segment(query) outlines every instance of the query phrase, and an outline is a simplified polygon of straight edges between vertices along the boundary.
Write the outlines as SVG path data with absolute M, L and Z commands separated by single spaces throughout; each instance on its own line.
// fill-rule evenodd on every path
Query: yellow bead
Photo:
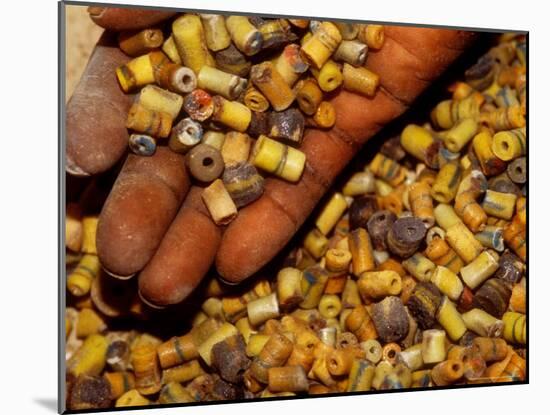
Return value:
M 455 305 L 446 296 L 442 302 L 437 313 L 437 320 L 445 330 L 450 339 L 455 342 L 461 338 L 467 330 L 466 326 L 460 314 L 456 309 Z
M 151 402 L 146 398 L 141 395 L 136 389 L 132 389 L 121 396 L 116 400 L 115 407 L 122 407 L 143 406 L 150 405 Z
M 363 299 L 377 299 L 392 295 L 397 295 L 401 292 L 402 286 L 402 279 L 396 271 L 385 271 L 363 272 L 358 281 L 358 288 Z
M 431 196 L 437 201 L 441 203 L 450 203 L 455 197 L 460 183 L 461 173 L 462 171 L 460 166 L 456 163 L 451 162 L 444 165 L 439 171 L 431 188 Z
M 311 37 L 302 44 L 301 52 L 304 60 L 317 69 L 319 70 L 337 48 L 342 39 L 340 32 L 334 24 L 329 22 L 322 22 Z
M 131 92 L 144 85 L 151 84 L 155 82 L 153 67 L 150 60 L 149 53 L 133 59 L 126 64 L 118 67 L 115 72 L 120 85 L 125 94 Z
M 105 336 L 97 334 L 89 335 L 81 346 L 69 360 L 67 363 L 67 371 L 75 376 L 84 375 L 97 376 L 102 372 L 106 362 L 106 355 L 108 347 L 108 342 Z
M 437 156 L 439 145 L 430 131 L 423 127 L 409 123 L 403 130 L 400 138 L 400 142 L 405 151 L 422 161 L 431 167 L 437 167 L 438 162 L 437 160 Z
M 148 109 L 154 111 L 167 113 L 171 116 L 172 120 L 176 119 L 180 112 L 183 104 L 183 97 L 180 95 L 161 88 L 154 85 L 146 85 L 141 91 L 138 100 L 139 104 Z
M 472 261 L 480 254 L 483 249 L 482 245 L 477 240 L 471 231 L 461 222 L 459 222 L 448 228 L 445 237 L 446 240 L 449 244 L 466 263 L 470 263 Z
M 511 219 L 515 211 L 517 195 L 512 193 L 504 193 L 491 190 L 486 190 L 485 196 L 481 205 L 487 214 L 499 218 L 509 220 Z
M 492 149 L 493 137 L 488 130 L 484 129 L 475 136 L 473 140 L 473 148 L 476 156 L 479 161 L 482 170 L 485 175 L 492 176 L 496 175 L 504 170 L 505 165 L 494 153 Z
M 215 66 L 215 62 L 207 47 L 205 37 L 204 30 L 199 16 L 191 14 L 184 14 L 172 22 L 172 33 L 179 55 L 184 66 L 189 67 L 197 75 L 203 66 Z
M 327 235 L 331 231 L 347 209 L 347 205 L 346 201 L 344 197 L 341 193 L 334 193 L 319 215 L 315 223 L 318 229 L 325 235 Z
M 245 132 L 247 129 L 250 123 L 252 115 L 251 110 L 239 102 L 235 101 L 229 101 L 221 96 L 217 95 L 212 98 L 214 105 L 214 111 L 212 117 L 213 120 L 225 125 L 228 127 L 240 132 Z
M 328 272 L 319 266 L 314 266 L 304 270 L 301 286 L 304 297 L 304 300 L 300 303 L 300 307 L 304 309 L 309 309 L 316 308 L 320 301 L 328 279 Z
M 323 91 L 328 92 L 333 91 L 341 85 L 343 81 L 343 76 L 341 71 L 338 65 L 333 61 L 329 59 L 321 68 L 320 70 L 313 69 L 312 72 L 317 80 L 319 86 Z
M 453 207 L 449 205 L 444 203 L 440 203 L 434 210 L 434 214 L 437 224 L 442 228 L 447 231 L 449 228 L 458 223 L 462 223 L 462 221 L 455 211 Z
M 164 42 L 162 47 L 162 51 L 168 56 L 171 61 L 177 64 L 181 64 L 182 62 L 172 35 L 170 35 Z
M 395 161 L 387 157 L 380 153 L 377 153 L 369 165 L 369 170 L 373 172 L 375 175 L 388 183 L 392 186 L 397 186 L 405 180 L 405 169 Z
M 495 155 L 500 159 L 504 161 L 509 161 L 522 156 L 526 154 L 526 132 L 525 128 L 519 128 L 508 131 L 503 131 L 496 133 L 493 137 L 492 149 Z
M 378 87 L 380 80 L 378 75 L 364 67 L 355 67 L 344 62 L 342 71 L 343 77 L 343 85 L 345 89 L 351 92 L 355 92 L 368 97 L 374 96 Z
M 459 277 L 452 271 L 446 267 L 442 266 L 437 266 L 437 267 L 431 276 L 430 281 L 435 285 L 436 285 L 441 292 L 446 295 L 452 300 L 457 301 L 462 293 L 464 287 Z
M 442 133 L 441 132 L 445 146 L 451 151 L 459 153 L 465 145 L 474 137 L 478 130 L 478 122 L 472 118 L 464 118 L 450 129 Z
M 403 267 L 413 276 L 420 281 L 430 281 L 432 274 L 436 268 L 436 265 L 430 260 L 420 253 L 417 252 L 409 258 L 402 263 Z
M 254 55 L 261 50 L 263 41 L 260 31 L 254 27 L 246 16 L 239 16 L 231 15 L 226 18 L 226 27 L 236 47 L 243 53 L 248 56 Z
M 264 135 L 260 135 L 254 147 L 252 155 L 252 164 L 261 169 L 291 182 L 295 182 L 299 180 L 305 167 L 306 157 L 304 153 L 294 148 L 271 139 Z
M 81 297 L 89 293 L 91 288 L 92 281 L 97 278 L 101 270 L 101 265 L 97 256 L 98 255 L 88 254 L 83 256 L 76 267 L 67 278 L 67 288 L 73 296 Z
M 513 312 L 507 312 L 503 314 L 502 320 L 504 323 L 503 336 L 507 341 L 513 343 L 526 344 L 526 332 L 527 328 L 526 323 L 526 315 L 521 313 Z

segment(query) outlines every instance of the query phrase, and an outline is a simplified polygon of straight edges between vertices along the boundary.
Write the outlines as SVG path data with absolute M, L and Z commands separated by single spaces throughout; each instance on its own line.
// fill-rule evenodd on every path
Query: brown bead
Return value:
M 510 285 L 502 279 L 495 278 L 491 278 L 484 283 L 477 291 L 474 297 L 474 301 L 473 303 L 475 308 L 480 308 L 492 315 L 500 319 L 507 309 L 511 295 Z
M 229 165 L 225 168 L 222 179 L 226 188 L 237 207 L 239 208 L 253 202 L 263 194 L 264 188 L 264 180 L 255 167 L 247 162 L 240 162 L 238 163 Z
M 107 408 L 111 406 L 111 394 L 109 382 L 101 377 L 95 376 L 81 375 L 76 378 L 72 385 L 68 399 L 68 409 L 73 410 L 83 410 L 90 409 Z
M 220 152 L 216 149 L 208 145 L 200 144 L 191 149 L 187 155 L 187 163 L 190 172 L 193 177 L 202 182 L 211 182 L 220 176 L 224 169 L 224 163 Z
M 386 241 L 388 233 L 394 223 L 397 219 L 397 216 L 392 212 L 387 210 L 383 210 L 375 213 L 370 217 L 367 223 L 367 229 L 374 247 L 376 250 L 383 251 L 387 249 L 387 245 Z
M 389 296 L 383 300 L 375 304 L 372 308 L 371 316 L 379 336 L 384 343 L 397 342 L 402 339 L 408 334 L 409 328 L 409 320 L 407 312 L 399 297 Z
M 237 75 L 241 77 L 246 77 L 249 72 L 251 67 L 251 63 L 247 59 L 232 43 L 228 48 L 215 53 L 216 67 L 221 70 Z
M 514 183 L 519 184 L 524 184 L 527 179 L 527 172 L 526 157 L 521 157 L 514 160 L 508 164 L 507 171 L 508 176 Z
M 212 366 L 217 369 L 222 379 L 232 383 L 239 383 L 242 381 L 244 372 L 250 365 L 250 360 L 246 354 L 246 346 L 242 337 L 240 334 L 226 338 L 226 339 L 220 342 L 216 343 L 212 349 Z
M 258 112 L 252 111 L 251 121 L 248 127 L 247 132 L 250 136 L 257 137 L 261 135 L 269 135 L 270 131 L 270 114 L 266 112 Z
M 280 140 L 288 144 L 300 146 L 303 136 L 305 121 L 304 117 L 299 109 L 291 108 L 284 111 L 278 112 L 271 112 L 269 116 L 269 131 L 268 135 L 272 138 L 280 139 Z
M 507 282 L 512 284 L 516 283 L 521 279 L 523 266 L 520 258 L 510 251 L 506 250 L 500 257 L 499 262 L 499 267 L 495 273 L 493 277 L 501 279 Z
M 495 74 L 495 63 L 493 58 L 489 55 L 485 54 L 470 68 L 465 72 L 465 79 L 468 84 L 474 88 L 478 90 L 483 90 L 489 87 L 493 81 Z
M 106 362 L 113 370 L 118 371 L 122 371 L 126 370 L 129 366 L 130 352 L 130 347 L 127 341 L 120 339 L 111 342 L 108 347 L 106 355 Z
M 488 186 L 490 190 L 492 190 L 503 193 L 511 193 L 519 195 L 521 191 L 519 187 L 511 180 L 507 173 L 502 173 L 502 174 L 491 178 L 488 182 Z
M 411 296 L 406 304 L 409 310 L 421 329 L 425 330 L 433 327 L 436 322 L 436 314 L 442 299 L 442 295 L 436 286 L 430 282 L 419 282 L 416 286 Z
M 405 149 L 401 146 L 401 140 L 400 136 L 397 136 L 385 141 L 380 150 L 381 153 L 390 158 L 396 161 L 402 160 L 406 155 Z
M 413 217 L 404 217 L 396 220 L 392 225 L 387 236 L 387 243 L 391 252 L 403 258 L 407 258 L 417 251 L 425 236 L 427 230 L 421 219 Z
M 376 197 L 373 195 L 365 195 L 354 199 L 349 209 L 349 219 L 350 231 L 360 227 L 367 229 L 367 224 L 372 215 L 378 210 L 378 205 Z
M 196 401 L 200 401 L 211 400 L 211 397 L 215 381 L 220 378 L 211 374 L 205 374 L 195 378 L 195 379 L 188 384 L 186 388 Z
M 244 396 L 244 390 L 241 385 L 236 385 L 229 383 L 218 377 L 216 377 L 212 386 L 211 396 L 211 400 L 231 400 L 242 399 Z

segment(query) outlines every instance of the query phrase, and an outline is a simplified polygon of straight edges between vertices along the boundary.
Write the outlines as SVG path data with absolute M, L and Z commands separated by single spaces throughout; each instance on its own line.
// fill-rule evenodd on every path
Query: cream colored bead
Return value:
M 475 289 L 491 276 L 499 267 L 499 256 L 495 251 L 487 250 L 478 255 L 473 261 L 461 268 L 460 272 L 462 279 L 470 289 Z
M 232 221 L 237 216 L 237 209 L 234 203 L 226 189 L 221 179 L 216 179 L 212 184 L 203 190 L 201 196 L 215 223 L 219 225 L 225 225 Z
M 229 100 L 236 100 L 242 93 L 245 89 L 248 81 L 245 79 L 209 66 L 203 66 L 197 74 L 197 83 L 199 88 L 204 89 L 214 94 L 218 94 Z

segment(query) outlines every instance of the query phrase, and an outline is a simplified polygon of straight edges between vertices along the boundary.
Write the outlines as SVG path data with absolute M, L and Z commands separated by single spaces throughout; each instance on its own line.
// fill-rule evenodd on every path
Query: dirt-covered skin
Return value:
M 159 147 L 152 157 L 141 157 L 130 153 L 104 205 L 100 215 L 97 233 L 97 246 L 99 258 L 106 271 L 120 277 L 129 277 L 143 269 L 155 252 L 186 195 L 190 185 L 190 181 L 185 169 L 183 156 L 173 152 L 166 147 Z

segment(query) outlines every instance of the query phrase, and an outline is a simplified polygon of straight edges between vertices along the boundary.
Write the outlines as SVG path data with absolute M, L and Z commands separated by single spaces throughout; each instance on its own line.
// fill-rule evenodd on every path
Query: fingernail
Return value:
M 105 11 L 105 7 L 91 6 L 89 6 L 87 10 L 90 16 L 93 17 L 100 17 L 103 12 Z

